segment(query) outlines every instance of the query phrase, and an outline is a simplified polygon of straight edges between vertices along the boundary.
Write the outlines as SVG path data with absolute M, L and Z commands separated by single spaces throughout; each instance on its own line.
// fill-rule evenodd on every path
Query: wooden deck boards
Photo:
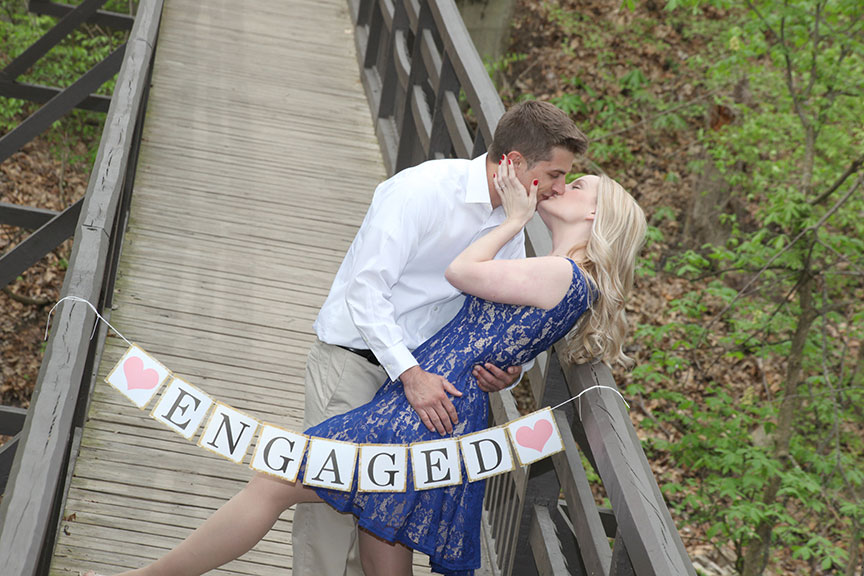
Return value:
M 302 427 L 304 361 L 313 336 L 312 323 L 342 258 L 385 171 L 358 71 L 346 0 L 167 0 L 163 15 L 128 230 L 123 247 L 110 320 L 119 331 L 159 359 L 170 370 L 215 398 L 260 419 L 297 431 Z M 242 486 L 253 474 L 247 466 L 234 464 L 196 446 L 149 417 L 149 411 L 136 408 L 102 380 L 127 348 L 119 337 L 107 339 L 50 572 L 58 576 L 92 568 L 106 575 L 141 565 L 165 553 Z M 291 574 L 291 510 L 253 551 L 214 574 L 281 576 Z

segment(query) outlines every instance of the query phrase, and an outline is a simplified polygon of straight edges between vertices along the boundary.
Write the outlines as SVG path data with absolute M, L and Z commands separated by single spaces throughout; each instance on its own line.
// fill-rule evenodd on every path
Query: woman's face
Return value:
M 566 224 L 575 224 L 593 220 L 596 212 L 599 181 L 600 177 L 593 175 L 585 175 L 566 185 L 562 194 L 551 197 L 538 204 L 538 211 L 546 224 L 551 227 L 550 217 Z

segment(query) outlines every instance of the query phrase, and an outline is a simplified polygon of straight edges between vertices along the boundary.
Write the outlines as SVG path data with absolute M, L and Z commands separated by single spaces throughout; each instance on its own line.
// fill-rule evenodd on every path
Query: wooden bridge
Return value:
M 220 401 L 257 418 L 294 430 L 302 429 L 304 363 L 315 316 L 378 183 L 393 172 L 428 158 L 476 155 L 484 151 L 503 108 L 450 0 L 142 0 L 128 41 L 87 195 L 74 216 L 46 215 L 34 238 L 65 216 L 76 239 L 62 295 L 92 301 L 117 330 L 162 361 L 173 372 Z M 10 410 L 0 413 L 0 432 L 17 435 L 0 453 L 0 468 L 14 456 L 0 511 L 0 575 L 72 574 L 91 568 L 106 574 L 141 565 L 170 549 L 247 481 L 253 472 L 205 451 L 154 421 L 103 381 L 128 346 L 100 323 L 96 338 L 89 339 L 95 316 L 85 304 L 68 300 L 58 306 L 36 392 L 26 417 Z M 558 416 L 567 452 L 488 483 L 484 528 L 487 574 L 695 574 L 622 404 L 607 394 L 584 400 L 580 422 L 571 411 Z M 615 385 L 602 365 L 560 369 L 554 350 L 539 360 L 530 379 L 540 405 L 550 405 L 598 382 Z M 291 511 L 254 550 L 217 573 L 263 575 L 291 573 Z M 602 478 L 613 510 L 597 509 L 577 449 L 577 441 Z M 512 397 L 507 393 L 493 397 L 494 420 L 503 423 L 518 416 Z M 87 0 L 77 8 L 78 20 L 113 17 L 96 9 L 105 1 Z M 530 250 L 542 252 L 549 239 L 536 221 L 529 226 Z M 30 6 L 69 17 L 77 11 L 39 0 Z M 1 154 L 22 137 L 12 133 L 0 139 Z M 417 554 L 415 574 L 429 573 L 425 557 Z M 21 215 L 28 211 L 6 206 L 0 213 Z M 0 260 L 25 264 L 31 254 Z M 89 90 L 77 95 L 71 107 L 86 101 Z M 0 91 L 23 90 L 7 80 Z

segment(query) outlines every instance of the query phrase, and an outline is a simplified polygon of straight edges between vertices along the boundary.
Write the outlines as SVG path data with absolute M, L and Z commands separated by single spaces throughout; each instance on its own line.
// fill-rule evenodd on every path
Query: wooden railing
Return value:
M 114 30 L 131 28 L 132 17 L 98 10 L 107 0 L 86 0 L 75 6 L 56 4 L 47 0 L 29 0 L 29 12 L 48 13 L 61 17 L 57 23 L 0 69 L 0 99 L 15 98 L 42 105 L 0 138 L 0 163 L 6 161 L 24 146 L 47 130 L 56 122 L 75 109 L 107 113 L 111 97 L 96 94 L 97 89 L 118 74 L 125 52 L 125 43 L 112 50 L 111 54 L 93 66 L 67 87 L 62 88 L 33 84 L 23 79 L 24 75 L 81 25 L 100 23 Z M 0 224 L 16 228 L 21 232 L 30 231 L 25 238 L 0 256 L 0 288 L 4 288 L 74 235 L 81 212 L 83 197 L 58 211 L 0 201 Z M 0 494 L 5 491 L 27 411 L 14 406 L 0 405 L 0 434 L 13 437 L 0 447 Z
M 696 575 L 652 473 L 621 398 L 610 390 L 593 390 L 556 413 L 566 450 L 554 457 L 488 481 L 484 510 L 484 531 L 493 574 L 556 574 L 630 574 L 663 576 Z M 504 108 L 473 45 L 453 0 L 349 0 L 361 73 L 386 165 L 391 174 L 428 159 L 451 157 L 474 158 L 485 151 Z M 560 367 L 557 349 L 540 356 L 534 369 L 528 375 L 538 407 L 554 405 L 598 384 L 615 388 L 613 377 L 605 364 Z M 520 416 L 510 392 L 492 395 L 492 417 L 497 425 Z M 580 454 L 580 449 L 600 477 L 613 509 L 602 510 L 596 505 Z M 547 254 L 551 244 L 545 228 L 537 217 L 527 226 L 528 254 Z
M 485 151 L 504 108 L 469 37 L 453 2 L 441 2 L 350 0 L 363 82 L 371 108 L 386 167 L 392 173 L 431 158 L 457 157 L 474 158 Z M 473 131 L 465 124 L 460 98 L 464 98 L 476 119 L 477 129 Z M 442 35 L 438 32 L 458 28 L 455 33 Z M 467 83 L 462 79 L 477 79 Z
M 91 338 L 96 318 L 87 305 L 67 300 L 57 307 L 38 379 L 20 436 L 8 483 L 0 507 L 0 571 L 3 576 L 33 576 L 46 573 L 63 504 L 68 473 L 75 457 L 82 423 L 104 338 L 104 326 L 98 338 Z M 141 0 L 128 41 L 107 115 L 97 156 L 75 230 L 72 252 L 60 297 L 74 296 L 88 301 L 103 311 L 110 308 L 114 274 L 134 173 L 153 56 L 163 4 L 163 0 Z M 72 8 L 39 2 L 39 7 L 67 12 Z

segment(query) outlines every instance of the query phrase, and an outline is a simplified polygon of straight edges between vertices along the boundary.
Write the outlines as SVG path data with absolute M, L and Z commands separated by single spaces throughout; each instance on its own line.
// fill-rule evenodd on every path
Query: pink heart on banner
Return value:
M 552 425 L 548 420 L 540 419 L 535 424 L 533 428 L 528 426 L 523 426 L 518 429 L 516 433 L 516 439 L 518 444 L 541 452 L 554 431 Z
M 153 369 L 144 369 L 143 360 L 139 357 L 135 356 L 131 356 L 124 362 L 123 367 L 127 383 L 127 390 L 141 389 L 148 390 L 155 388 L 159 382 L 159 377 L 157 371 Z

